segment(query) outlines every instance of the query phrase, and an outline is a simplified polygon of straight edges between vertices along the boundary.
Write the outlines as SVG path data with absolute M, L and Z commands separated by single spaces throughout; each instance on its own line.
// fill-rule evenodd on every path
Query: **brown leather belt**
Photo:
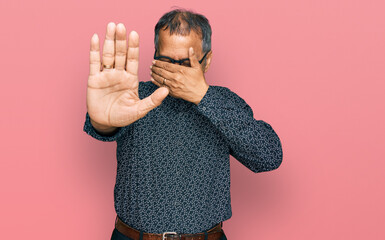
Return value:
M 219 240 L 223 234 L 222 221 L 208 231 L 207 232 L 207 238 L 205 239 L 205 232 L 198 233 L 194 234 L 181 234 L 174 232 L 164 232 L 163 234 L 149 233 L 143 232 L 143 240 Z M 140 231 L 131 227 L 126 224 L 117 216 L 115 223 L 115 227 L 119 232 L 128 237 L 135 240 L 140 240 Z

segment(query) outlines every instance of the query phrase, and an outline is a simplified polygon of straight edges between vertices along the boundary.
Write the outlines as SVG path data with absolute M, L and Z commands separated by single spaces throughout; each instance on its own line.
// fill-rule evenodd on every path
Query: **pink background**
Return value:
M 153 54 L 154 27 L 159 18 L 174 5 L 194 10 L 207 16 L 213 28 L 213 62 L 206 76 L 209 84 L 229 87 L 246 101 L 254 111 L 254 117 L 270 123 L 282 140 L 284 157 L 282 165 L 275 171 L 255 174 L 231 157 L 231 188 L 233 217 L 222 225 L 229 240 L 264 239 L 385 239 L 385 206 L 384 150 L 385 28 L 384 1 L 340 0 L 307 1 L 303 0 L 235 1 L 152 1 L 25 1 L 0 1 L 1 77 L 1 170 L 0 239 L 101 239 L 110 239 L 114 224 L 113 191 L 116 167 L 116 142 L 106 143 L 93 139 L 83 132 L 86 109 L 86 90 L 89 67 L 89 43 L 94 32 L 104 41 L 107 22 L 123 22 L 129 31 L 136 30 L 140 36 L 140 81 L 149 81 L 149 68 Z

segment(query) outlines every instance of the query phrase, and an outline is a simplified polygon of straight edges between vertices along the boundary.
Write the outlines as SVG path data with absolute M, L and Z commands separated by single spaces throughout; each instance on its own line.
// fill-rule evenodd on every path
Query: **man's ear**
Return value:
M 212 57 L 212 50 L 210 50 L 208 54 L 207 54 L 205 59 L 204 62 L 205 63 L 202 68 L 203 72 L 206 73 L 210 66 L 211 61 Z

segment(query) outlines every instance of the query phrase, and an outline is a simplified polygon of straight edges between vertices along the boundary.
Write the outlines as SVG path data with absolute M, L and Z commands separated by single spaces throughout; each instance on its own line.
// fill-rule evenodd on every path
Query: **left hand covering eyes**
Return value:
M 189 52 L 189 56 L 191 67 L 188 67 L 177 64 L 155 60 L 153 62 L 150 73 L 151 77 L 151 81 L 155 84 L 160 87 L 165 86 L 169 88 L 169 94 L 174 97 L 183 99 L 199 105 L 200 101 L 206 93 L 209 87 L 205 80 L 204 73 L 197 57 L 192 47 L 190 47 Z M 163 84 L 164 79 L 166 79 L 164 86 Z

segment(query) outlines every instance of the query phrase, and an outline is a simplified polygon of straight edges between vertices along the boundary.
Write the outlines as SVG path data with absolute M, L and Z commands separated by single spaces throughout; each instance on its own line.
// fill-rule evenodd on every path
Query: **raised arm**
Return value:
M 252 109 L 245 101 L 232 91 L 225 87 L 210 85 L 206 93 L 199 103 L 196 107 L 202 114 L 208 118 L 211 122 L 223 135 L 228 142 L 230 155 L 231 155 L 254 173 L 274 170 L 280 166 L 283 156 L 281 142 L 278 136 L 269 124 L 261 120 L 254 119 Z
M 98 135 L 97 139 L 102 140 L 115 140 L 115 138 L 104 138 L 98 137 L 104 135 L 110 135 L 122 133 L 123 128 L 143 117 L 150 111 L 161 104 L 163 100 L 168 95 L 169 91 L 166 87 L 159 88 L 151 95 L 141 100 L 138 94 L 138 89 L 139 83 L 138 76 L 139 54 L 139 36 L 135 31 L 131 31 L 127 42 L 126 31 L 124 25 L 120 23 L 116 26 L 114 22 L 110 22 L 107 27 L 106 37 L 104 42 L 103 51 L 102 62 L 100 61 L 99 40 L 98 35 L 94 34 L 91 40 L 90 55 L 90 70 L 87 87 L 87 109 L 86 122 L 84 127 L 89 133 L 93 132 L 94 137 Z

